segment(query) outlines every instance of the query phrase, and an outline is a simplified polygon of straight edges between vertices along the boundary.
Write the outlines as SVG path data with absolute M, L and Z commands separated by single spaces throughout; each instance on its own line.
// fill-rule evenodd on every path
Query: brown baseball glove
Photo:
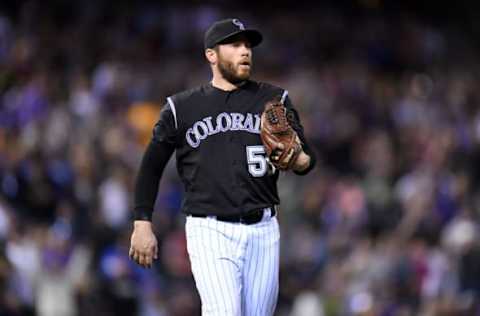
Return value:
M 283 104 L 278 100 L 273 100 L 266 103 L 264 112 L 262 113 L 261 120 L 261 138 L 266 151 L 268 160 L 277 168 L 281 170 L 287 170 L 291 169 L 302 149 L 300 141 L 296 132 L 291 126 L 287 117 L 287 110 Z

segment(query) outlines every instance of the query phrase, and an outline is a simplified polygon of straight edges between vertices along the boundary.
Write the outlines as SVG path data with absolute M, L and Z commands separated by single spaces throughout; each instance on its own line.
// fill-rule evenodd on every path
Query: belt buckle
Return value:
M 262 210 L 255 210 L 255 211 L 251 213 L 241 217 L 240 220 L 241 223 L 246 224 L 255 224 L 263 220 L 264 213 L 264 209 L 260 209 Z

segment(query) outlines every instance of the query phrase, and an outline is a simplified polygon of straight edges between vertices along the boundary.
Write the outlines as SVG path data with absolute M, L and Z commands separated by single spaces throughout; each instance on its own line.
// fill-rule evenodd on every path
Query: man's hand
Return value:
M 301 172 L 302 171 L 309 167 L 310 163 L 310 156 L 306 154 L 303 150 L 301 150 L 297 157 L 287 156 L 286 157 L 287 160 L 293 159 L 297 159 L 292 163 L 292 169 L 295 171 Z M 279 143 L 276 149 L 273 151 L 270 159 L 273 161 L 278 161 L 281 156 L 283 153 L 285 146 L 281 143 Z M 296 141 L 300 144 L 300 140 L 297 135 Z
M 158 259 L 158 247 L 157 240 L 152 230 L 152 225 L 150 221 L 136 220 L 134 223 L 134 229 L 131 238 L 131 243 L 129 253 L 129 257 L 142 267 L 147 268 L 151 268 L 154 259 Z

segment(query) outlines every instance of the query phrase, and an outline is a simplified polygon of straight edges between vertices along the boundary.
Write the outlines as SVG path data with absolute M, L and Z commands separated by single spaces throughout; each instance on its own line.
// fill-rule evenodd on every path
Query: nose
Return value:
M 241 46 L 241 52 L 242 56 L 250 56 L 251 54 L 251 49 L 249 44 L 247 43 L 242 43 Z

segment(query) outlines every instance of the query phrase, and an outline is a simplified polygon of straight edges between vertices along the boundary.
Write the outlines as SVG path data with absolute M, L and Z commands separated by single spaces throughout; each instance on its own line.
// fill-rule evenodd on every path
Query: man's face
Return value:
M 234 84 L 239 83 L 249 78 L 252 65 L 252 50 L 249 42 L 244 38 L 239 38 L 229 43 L 223 44 L 219 44 L 216 50 L 218 57 L 218 68 L 223 77 L 228 81 Z

